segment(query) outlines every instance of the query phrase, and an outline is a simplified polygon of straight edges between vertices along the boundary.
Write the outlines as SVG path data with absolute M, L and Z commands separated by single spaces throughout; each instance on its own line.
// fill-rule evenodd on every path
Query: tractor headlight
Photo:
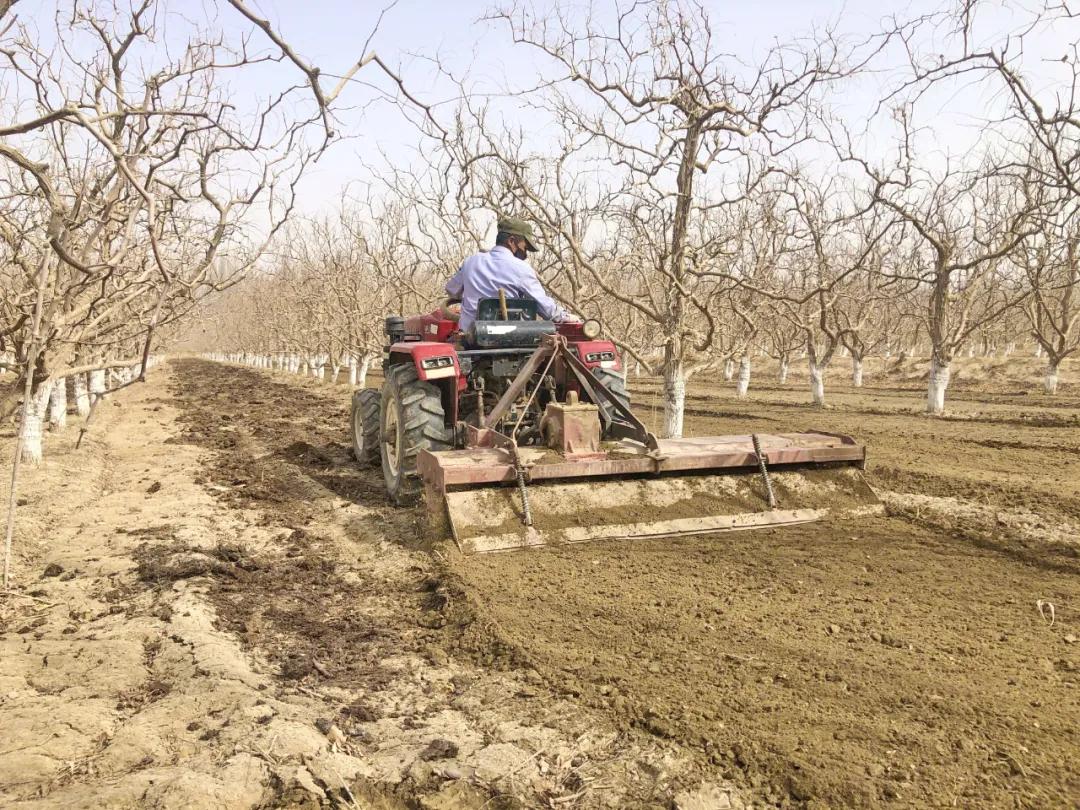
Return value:
M 586 319 L 582 325 L 582 333 L 585 338 L 592 340 L 600 336 L 602 329 L 601 323 L 595 319 Z
M 453 365 L 453 359 L 449 356 L 437 356 L 425 358 L 421 360 L 421 365 L 424 370 L 430 370 L 449 367 Z

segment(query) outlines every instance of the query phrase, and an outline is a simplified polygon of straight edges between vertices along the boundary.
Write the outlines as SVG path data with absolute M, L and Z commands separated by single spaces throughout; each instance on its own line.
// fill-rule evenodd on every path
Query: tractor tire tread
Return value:
M 379 435 L 380 427 L 381 395 L 377 389 L 361 389 L 354 393 L 352 402 L 351 429 L 354 456 L 360 465 L 364 467 L 378 466 L 380 458 L 380 448 Z
M 445 416 L 440 390 L 435 384 L 419 379 L 414 366 L 406 363 L 391 368 L 387 373 L 386 394 L 396 396 L 400 405 L 401 444 L 403 448 L 397 476 L 391 475 L 384 463 L 384 475 L 392 501 L 400 505 L 406 505 L 416 502 L 422 490 L 422 484 L 415 468 L 417 455 L 422 450 L 440 450 L 453 448 L 453 429 L 445 426 Z

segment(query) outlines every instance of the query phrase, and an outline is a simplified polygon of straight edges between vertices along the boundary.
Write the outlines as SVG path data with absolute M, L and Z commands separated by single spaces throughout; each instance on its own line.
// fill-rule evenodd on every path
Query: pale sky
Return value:
M 507 85 L 524 87 L 548 66 L 535 50 L 513 44 L 501 26 L 480 20 L 496 3 L 489 0 L 400 0 L 387 10 L 371 45 L 387 63 L 397 66 L 411 92 L 430 103 L 452 102 L 455 88 L 441 81 L 430 60 L 435 57 L 459 75 L 465 75 L 476 92 L 494 91 Z M 751 63 L 776 41 L 786 41 L 830 25 L 841 35 L 862 38 L 881 30 L 885 16 L 907 18 L 942 8 L 942 0 L 918 0 L 890 5 L 870 0 L 775 0 L 755 3 L 705 0 L 719 47 Z M 378 162 L 380 150 L 396 162 L 418 161 L 417 134 L 392 104 L 371 101 L 377 95 L 359 82 L 343 92 L 339 114 L 343 130 L 354 137 L 335 145 L 311 171 L 302 188 L 302 208 L 309 213 L 336 206 L 348 184 L 365 176 L 363 161 Z M 385 2 L 351 2 L 344 0 L 251 0 L 252 7 L 265 16 L 296 50 L 328 74 L 340 73 L 357 60 Z M 966 153 L 979 115 L 995 101 L 986 91 L 974 92 L 962 86 L 945 87 L 926 103 L 924 122 L 936 128 L 936 147 L 958 154 Z M 1045 88 L 1060 82 L 1062 42 L 1078 39 L 1076 28 L 1046 32 L 1029 44 L 1026 64 L 1043 75 Z M 234 35 L 251 27 L 231 7 L 208 0 L 171 0 L 169 11 L 191 19 L 212 20 Z M 249 94 L 266 96 L 279 89 L 281 83 L 299 81 L 299 72 L 282 64 L 234 80 L 238 104 Z M 856 118 L 873 106 L 888 73 L 875 73 L 849 85 L 835 103 Z M 14 7 L 21 19 L 47 27 L 56 0 L 23 0 Z M 1016 28 L 1017 13 L 987 4 L 981 30 Z M 525 106 L 510 104 L 503 108 L 527 125 L 535 121 L 541 148 L 543 143 L 543 121 Z M 389 86 L 370 66 L 358 74 L 356 79 Z M 260 32 L 251 41 L 259 48 L 266 44 Z M 611 0 L 597 0 L 597 8 L 611 8 Z M 538 13 L 553 3 L 534 2 Z M 900 64 L 901 54 L 891 56 L 892 65 Z M 449 103 L 437 108 L 449 115 Z M 890 57 L 879 65 L 888 69 Z
M 503 28 L 481 19 L 496 3 L 467 1 L 400 0 L 385 14 L 372 46 L 389 63 L 398 66 L 412 92 L 432 103 L 452 99 L 454 88 L 438 83 L 438 75 L 427 58 L 436 56 L 457 74 L 468 73 L 470 83 L 477 91 L 494 90 L 506 85 L 528 86 L 530 79 L 548 67 L 535 50 L 513 44 Z M 908 18 L 942 8 L 941 0 L 919 0 L 891 5 L 871 0 L 774 0 L 762 2 L 705 1 L 721 48 L 751 62 L 772 45 L 831 25 L 841 34 L 861 38 L 880 30 L 887 15 Z M 383 3 L 353 3 L 342 0 L 259 0 L 258 6 L 299 50 L 329 73 L 340 70 L 357 58 Z M 392 106 L 380 103 L 358 112 L 342 112 L 342 121 L 358 139 L 338 145 L 308 179 L 304 191 L 308 211 L 337 203 L 343 181 L 363 176 L 362 159 L 374 160 L 380 149 L 401 162 L 416 159 L 416 135 Z M 943 88 L 925 104 L 926 123 L 936 127 L 939 148 L 961 155 L 968 151 L 982 113 L 994 102 L 988 91 L 974 92 L 961 85 Z M 1026 64 L 1044 76 L 1047 88 L 1055 85 L 1053 60 L 1060 59 L 1064 42 L 1077 39 L 1077 28 L 1044 33 L 1029 43 Z M 837 103 L 846 109 L 867 111 L 876 100 L 885 76 L 875 75 L 851 84 Z M 1024 5 L 1014 3 L 1015 11 L 987 6 L 980 20 L 983 34 L 1015 28 Z M 352 87 L 345 102 L 360 104 L 372 97 L 365 87 Z M 885 61 L 896 65 L 902 56 L 896 53 Z M 537 11 L 554 4 L 535 2 Z M 526 124 L 533 114 L 522 109 Z M 595 5 L 608 8 L 612 3 L 600 1 Z

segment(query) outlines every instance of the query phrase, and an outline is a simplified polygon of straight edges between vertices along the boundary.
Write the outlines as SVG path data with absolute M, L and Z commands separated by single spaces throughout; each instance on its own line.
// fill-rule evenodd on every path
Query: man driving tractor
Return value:
M 558 321 L 572 320 L 572 316 L 545 292 L 535 272 L 526 261 L 528 253 L 537 251 L 531 223 L 515 218 L 505 218 L 498 221 L 495 246 L 489 252 L 480 252 L 466 258 L 457 272 L 446 284 L 445 289 L 450 298 L 461 301 L 458 328 L 466 333 L 476 318 L 478 302 L 482 299 L 498 297 L 500 288 L 506 297 L 529 298 L 537 302 L 540 315 L 547 320 Z

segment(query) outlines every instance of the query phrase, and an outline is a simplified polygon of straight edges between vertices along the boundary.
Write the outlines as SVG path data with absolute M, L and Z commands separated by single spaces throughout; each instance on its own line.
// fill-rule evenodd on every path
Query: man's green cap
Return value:
M 524 220 L 517 218 L 503 218 L 498 221 L 497 228 L 498 232 L 521 237 L 525 239 L 527 251 L 536 252 L 538 249 L 535 244 L 535 238 L 532 225 Z

